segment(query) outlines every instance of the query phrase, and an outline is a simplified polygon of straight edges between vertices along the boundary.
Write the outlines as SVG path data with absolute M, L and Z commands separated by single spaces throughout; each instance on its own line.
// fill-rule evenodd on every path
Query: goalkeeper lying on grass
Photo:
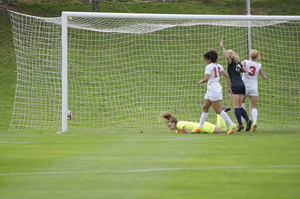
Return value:
M 162 112 L 159 116 L 159 120 L 167 120 L 167 125 L 170 130 L 177 130 L 176 134 L 177 133 L 191 133 L 191 131 L 197 128 L 199 124 L 194 122 L 182 121 L 178 121 L 174 115 L 170 113 L 166 112 Z M 207 122 L 204 123 L 203 128 L 203 132 L 206 133 L 227 133 L 226 128 L 226 123 L 221 116 L 217 114 L 217 125 Z M 226 112 L 232 109 L 229 108 L 221 108 Z

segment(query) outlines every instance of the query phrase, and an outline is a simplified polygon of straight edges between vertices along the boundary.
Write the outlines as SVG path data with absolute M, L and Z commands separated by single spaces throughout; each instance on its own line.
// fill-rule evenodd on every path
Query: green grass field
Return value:
M 299 156 L 300 144 L 300 137 L 297 129 L 293 129 L 279 132 L 275 129 L 261 129 L 256 133 L 242 133 L 231 135 L 180 135 L 172 133 L 168 130 L 164 133 L 147 130 L 142 133 L 129 131 L 121 132 L 76 132 L 61 134 L 45 132 L 9 132 L 0 134 L 0 140 L 1 159 L 0 188 L 1 198 L 263 198 L 300 198 L 300 160 Z
M 58 134 L 53 130 L 8 131 L 12 114 L 16 82 L 16 68 L 13 39 L 8 13 L 0 7 L 0 111 L 1 115 L 0 124 L 0 198 L 114 198 L 221 198 L 290 198 L 300 198 L 300 139 L 298 127 L 288 128 L 271 128 L 259 127 L 257 132 L 242 132 L 231 135 L 215 134 L 180 135 L 172 132 L 162 123 L 160 132 L 153 129 L 128 129 L 120 130 L 84 129 L 77 130 L 73 129 L 67 133 Z M 179 2 L 160 4 L 144 3 L 125 5 L 133 13 L 174 13 L 205 14 L 245 14 L 245 5 L 244 1 L 231 0 L 223 1 L 212 0 L 207 3 L 195 2 L 183 3 Z M 10 9 L 38 16 L 60 16 L 61 10 L 80 11 L 92 11 L 92 4 L 64 3 L 20 3 L 10 4 Z M 297 0 L 277 0 L 267 1 L 257 0 L 251 2 L 251 10 L 253 14 L 282 15 L 300 15 L 299 4 Z M 127 12 L 123 4 L 104 3 L 100 7 L 100 11 L 107 12 Z

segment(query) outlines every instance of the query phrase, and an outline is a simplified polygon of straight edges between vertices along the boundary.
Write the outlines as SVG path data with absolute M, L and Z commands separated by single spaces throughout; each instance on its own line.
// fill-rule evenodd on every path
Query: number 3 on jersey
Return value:
M 250 76 L 254 76 L 255 75 L 256 67 L 252 66 L 249 67 L 250 71 L 251 72 L 248 72 L 249 77 Z
M 221 76 L 221 72 L 219 71 L 221 71 L 220 67 L 214 67 L 214 69 L 213 69 L 215 74 L 214 77 L 215 78 L 217 78 Z

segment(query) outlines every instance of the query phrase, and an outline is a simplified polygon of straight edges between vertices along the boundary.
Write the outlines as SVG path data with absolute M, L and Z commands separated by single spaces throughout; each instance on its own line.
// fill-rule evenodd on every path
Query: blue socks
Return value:
M 241 111 L 240 108 L 235 108 L 234 111 L 235 111 L 235 115 L 239 124 L 239 126 L 242 125 L 241 115 Z
M 249 120 L 247 113 L 244 108 L 240 108 L 241 113 L 242 117 L 246 120 L 247 123 Z
M 240 127 L 240 125 L 242 125 L 241 115 L 248 123 L 249 119 L 247 113 L 244 108 L 235 108 L 234 111 L 235 109 L 235 114 Z

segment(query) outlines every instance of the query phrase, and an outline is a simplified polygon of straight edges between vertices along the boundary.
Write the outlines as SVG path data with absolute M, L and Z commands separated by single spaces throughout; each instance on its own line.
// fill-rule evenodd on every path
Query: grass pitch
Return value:
M 296 130 L 260 129 L 256 132 L 242 132 L 231 135 L 221 134 L 202 134 L 188 135 L 176 134 L 166 128 L 165 132 L 156 132 L 152 130 L 139 131 L 131 130 L 125 130 L 121 132 L 72 132 L 60 134 L 48 132 L 1 132 L 0 137 L 0 169 L 0 188 L 1 198 L 160 198 L 300 198 L 300 160 L 299 156 L 300 146 L 300 137 Z

